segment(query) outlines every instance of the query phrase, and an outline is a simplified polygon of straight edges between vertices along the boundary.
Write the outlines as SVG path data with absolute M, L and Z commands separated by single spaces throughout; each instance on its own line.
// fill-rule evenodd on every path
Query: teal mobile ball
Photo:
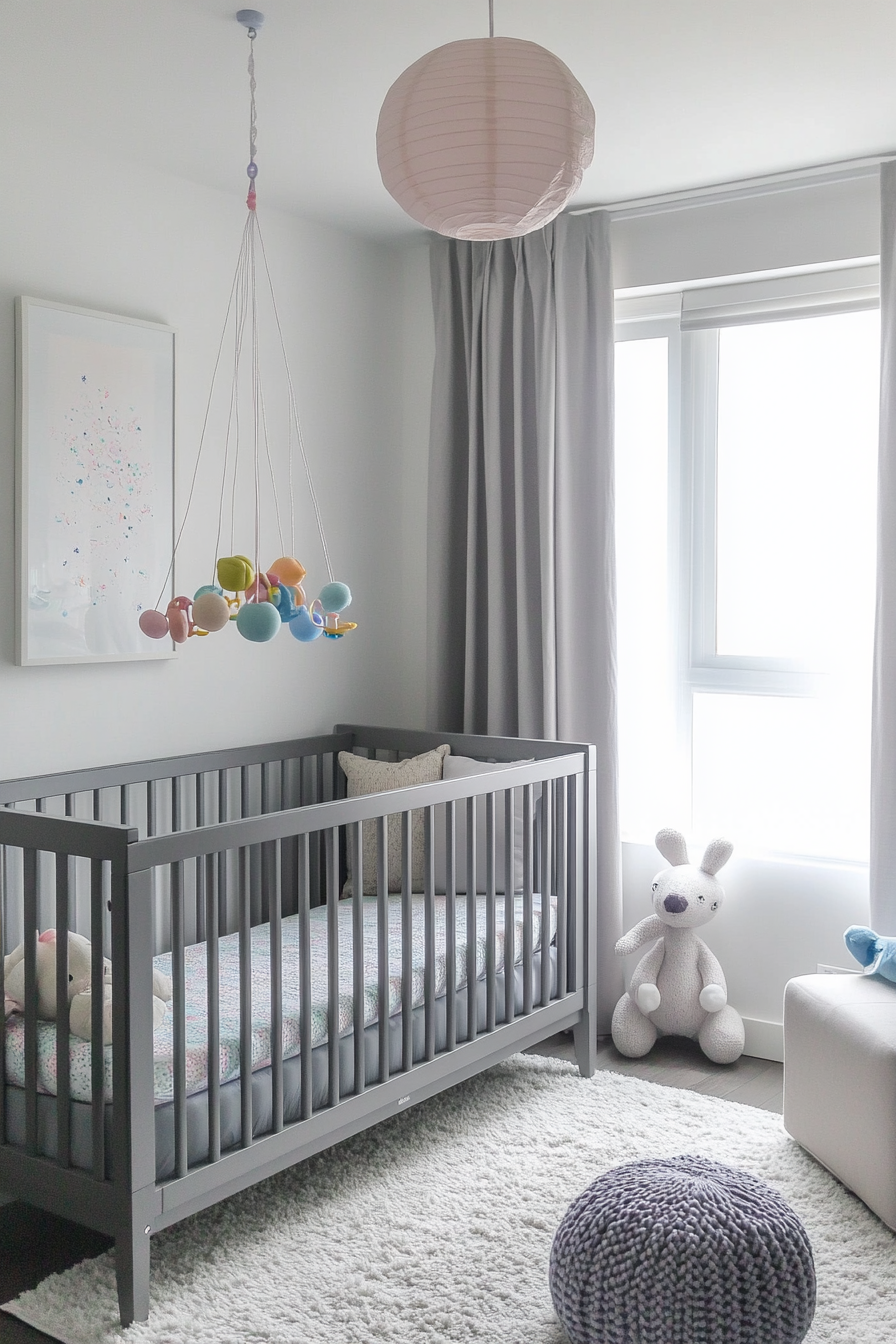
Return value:
M 236 620 L 237 630 L 243 637 L 252 642 L 268 642 L 279 632 L 281 625 L 280 617 L 276 606 L 269 602 L 243 604 L 238 611 Z
M 319 599 L 326 612 L 339 613 L 349 606 L 352 600 L 351 591 L 347 585 L 338 581 L 334 581 L 325 585 L 320 592 Z

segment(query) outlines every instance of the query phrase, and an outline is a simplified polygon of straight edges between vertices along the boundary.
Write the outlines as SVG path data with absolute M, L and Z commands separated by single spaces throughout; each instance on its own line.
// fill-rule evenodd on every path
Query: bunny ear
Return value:
M 688 864 L 688 857 L 685 837 L 679 831 L 667 828 L 658 832 L 655 838 L 655 844 L 662 855 L 672 866 L 679 866 Z
M 733 846 L 731 842 L 722 838 L 718 838 L 711 841 L 707 847 L 701 862 L 701 869 L 714 876 L 728 860 L 733 852 Z

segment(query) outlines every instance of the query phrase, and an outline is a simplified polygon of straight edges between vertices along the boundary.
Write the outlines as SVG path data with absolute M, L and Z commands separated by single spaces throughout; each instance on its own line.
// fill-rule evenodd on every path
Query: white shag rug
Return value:
M 896 1333 L 896 1236 L 786 1135 L 780 1117 L 744 1105 L 600 1072 L 591 1080 L 581 1079 L 572 1064 L 534 1056 L 519 1056 L 152 1238 L 151 1319 L 120 1332 L 112 1251 L 50 1278 L 3 1308 L 67 1344 L 369 1344 L 372 1340 L 416 1344 L 487 1340 L 494 1344 L 564 1344 L 566 1337 L 554 1314 L 547 1283 L 552 1237 L 568 1205 L 597 1175 L 625 1161 L 693 1152 L 753 1172 L 782 1193 L 804 1222 L 813 1247 L 818 1284 L 817 1313 L 807 1340 L 813 1344 L 868 1344 Z

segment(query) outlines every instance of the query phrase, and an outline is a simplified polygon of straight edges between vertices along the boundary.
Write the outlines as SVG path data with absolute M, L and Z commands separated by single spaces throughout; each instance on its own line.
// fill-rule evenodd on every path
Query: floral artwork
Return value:
M 157 602 L 172 546 L 173 334 L 168 328 L 22 300 L 20 311 L 20 529 L 21 557 L 20 662 L 45 662 L 170 656 L 170 644 L 153 648 L 136 627 L 140 612 Z

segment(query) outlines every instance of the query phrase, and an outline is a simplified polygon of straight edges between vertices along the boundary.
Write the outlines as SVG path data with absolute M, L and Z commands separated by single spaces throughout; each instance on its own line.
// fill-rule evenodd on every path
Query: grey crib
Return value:
M 0 931 L 4 953 L 25 942 L 26 1009 L 18 1023 L 24 1051 L 22 1079 L 0 1068 L 0 1190 L 114 1237 L 121 1323 L 148 1318 L 150 1235 L 561 1030 L 572 1029 L 581 1073 L 593 1073 L 596 1047 L 595 748 L 587 745 L 338 725 L 331 735 L 0 783 Z M 57 931 L 57 1001 L 67 1001 L 67 929 L 92 939 L 93 1040 L 89 1047 L 89 1099 L 73 1098 L 68 1027 L 61 1013 L 54 1028 L 37 1022 L 35 933 L 52 925 Z M 336 755 L 343 750 L 394 762 L 444 742 L 457 754 L 498 762 L 535 758 L 502 771 L 348 799 Z M 350 922 L 353 987 L 350 1022 L 316 1045 L 311 1038 L 310 923 L 326 926 L 327 1023 L 340 1023 L 339 939 Z M 219 950 L 228 936 L 237 950 L 239 974 L 239 1075 L 224 1083 L 211 1061 L 220 1059 Z M 186 1082 L 185 964 L 197 956 L 204 969 L 208 1067 L 204 1089 L 190 1093 Z M 151 957 L 171 954 L 171 1100 L 160 1101 L 155 1089 Z M 253 1069 L 252 936 L 270 948 L 269 1058 Z M 296 929 L 301 1005 L 298 1050 L 283 1049 L 283 921 Z M 357 882 L 372 863 L 361 836 L 364 821 L 374 824 L 376 882 L 366 907 L 374 931 L 364 934 L 364 900 L 339 900 L 349 864 Z M 504 872 L 509 875 L 522 812 L 523 882 L 519 898 L 496 895 L 496 835 L 504 818 Z M 397 1008 L 389 998 L 389 903 L 397 901 L 403 974 Z M 114 963 L 112 1052 L 100 1044 L 102 953 Z M 376 943 L 375 1021 L 364 1017 L 364 938 Z M 415 909 L 422 919 L 422 999 L 412 1000 L 411 931 Z M 387 820 L 401 835 L 401 891 L 388 894 Z M 55 1090 L 40 1081 L 38 1032 L 49 1032 L 55 1048 Z M 412 813 L 425 828 L 422 896 L 412 878 Z M 457 958 L 476 968 L 481 917 L 484 921 L 484 964 L 456 987 Z M 443 985 L 436 985 L 435 909 L 444 920 Z M 444 895 L 434 894 L 437 827 L 444 834 Z M 517 947 L 516 911 L 521 911 L 521 953 L 498 966 L 496 946 Z M 467 852 L 456 854 L 456 829 L 464 816 Z

